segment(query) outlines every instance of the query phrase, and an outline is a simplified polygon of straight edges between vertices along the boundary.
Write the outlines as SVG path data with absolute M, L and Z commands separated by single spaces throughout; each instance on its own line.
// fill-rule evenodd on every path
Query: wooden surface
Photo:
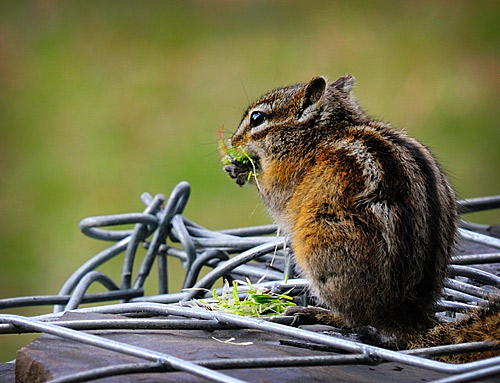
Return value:
M 102 330 L 92 332 L 103 337 L 157 351 L 188 360 L 240 358 L 254 358 L 288 356 L 322 355 L 333 353 L 279 344 L 283 337 L 254 330 L 221 330 L 210 332 L 198 330 L 138 330 L 134 331 Z M 47 335 L 43 335 L 18 352 L 16 363 L 16 383 L 41 382 L 76 372 L 112 365 L 144 361 L 133 357 L 127 356 Z M 419 382 L 437 379 L 446 375 L 394 363 L 385 363 L 377 366 L 359 365 L 275 368 L 268 368 L 245 370 L 227 370 L 221 372 L 248 382 L 289 382 L 385 382 L 392 381 Z M 98 380 L 93 382 L 165 382 L 169 381 L 196 382 L 204 382 L 208 381 L 185 373 L 170 372 L 120 376 Z M 110 315 L 66 313 L 64 319 L 99 319 Z M 235 337 L 234 344 L 222 343 L 212 338 L 223 341 Z M 238 345 L 246 342 L 253 342 L 248 345 Z

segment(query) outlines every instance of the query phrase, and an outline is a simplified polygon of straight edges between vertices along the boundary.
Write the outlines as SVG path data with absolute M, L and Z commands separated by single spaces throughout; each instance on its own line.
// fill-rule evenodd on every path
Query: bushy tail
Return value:
M 320 324 L 332 326 L 338 329 L 347 329 L 350 339 L 357 339 L 362 342 L 381 347 L 399 350 L 425 348 L 475 342 L 486 342 L 490 343 L 480 345 L 480 351 L 472 350 L 465 352 L 454 349 L 451 355 L 435 357 L 442 361 L 453 363 L 464 363 L 500 355 L 500 302 L 491 304 L 487 307 L 471 311 L 463 318 L 455 322 L 439 323 L 429 328 L 414 329 L 410 332 L 404 331 L 392 336 L 384 334 L 369 326 L 353 328 L 347 327 L 343 324 L 342 319 L 338 314 L 318 307 L 305 307 L 293 306 L 288 308 L 285 315 L 293 315 L 294 319 L 291 325 L 295 326 L 311 324 Z
M 432 328 L 426 333 L 419 336 L 415 336 L 408 340 L 407 348 L 419 348 L 464 343 L 488 341 L 493 342 L 492 348 L 488 351 L 463 354 L 455 354 L 444 357 L 440 357 L 440 360 L 453 363 L 463 363 L 500 355 L 500 304 L 496 303 L 487 307 L 471 311 L 466 317 L 455 322 L 438 324 Z

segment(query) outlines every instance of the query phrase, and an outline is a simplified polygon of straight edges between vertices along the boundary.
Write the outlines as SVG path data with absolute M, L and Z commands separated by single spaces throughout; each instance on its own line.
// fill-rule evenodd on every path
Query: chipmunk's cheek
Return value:
M 259 147 L 253 143 L 248 143 L 247 145 L 243 146 L 243 148 L 247 155 L 253 159 L 253 160 L 258 161 L 259 157 Z

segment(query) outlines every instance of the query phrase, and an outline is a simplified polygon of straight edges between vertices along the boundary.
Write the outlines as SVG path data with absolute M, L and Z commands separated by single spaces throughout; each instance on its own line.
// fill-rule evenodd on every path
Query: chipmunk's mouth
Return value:
M 253 157 L 244 151 L 240 149 L 234 157 L 231 153 L 226 154 L 225 159 L 224 171 L 232 178 L 235 179 L 237 184 L 241 186 L 253 180 L 258 184 L 258 178 L 260 170 L 260 163 L 257 156 Z
M 240 166 L 244 165 L 255 172 L 256 170 L 260 169 L 260 158 L 256 154 L 247 152 L 240 148 L 239 151 L 243 155 L 232 156 L 231 154 L 227 154 L 226 158 L 228 163 L 234 165 Z

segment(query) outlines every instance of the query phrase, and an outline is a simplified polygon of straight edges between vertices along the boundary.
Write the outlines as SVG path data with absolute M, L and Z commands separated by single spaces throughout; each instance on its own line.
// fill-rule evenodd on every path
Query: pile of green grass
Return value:
M 257 317 L 282 315 L 289 306 L 295 306 L 293 298 L 286 293 L 282 294 L 278 294 L 274 293 L 270 290 L 255 286 L 247 278 L 246 282 L 242 281 L 233 281 L 231 290 L 228 282 L 226 281 L 223 287 L 221 296 L 217 296 L 215 288 L 212 293 L 213 297 L 213 301 L 199 301 L 210 309 L 243 316 Z M 247 286 L 245 298 L 240 298 L 238 290 L 238 285 Z

